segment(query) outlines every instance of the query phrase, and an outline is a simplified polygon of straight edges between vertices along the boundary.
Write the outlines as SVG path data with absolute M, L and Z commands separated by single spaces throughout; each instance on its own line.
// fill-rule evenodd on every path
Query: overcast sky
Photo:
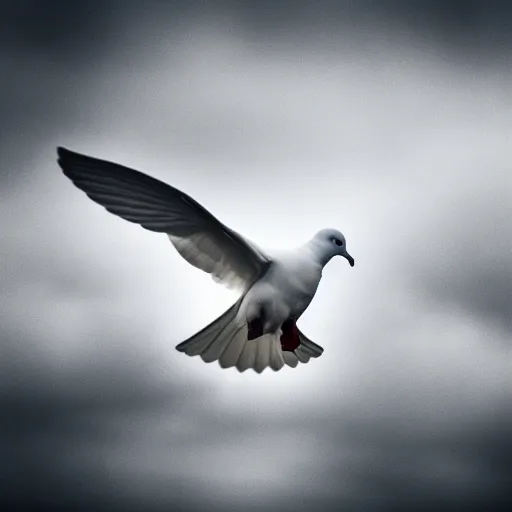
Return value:
M 0 8 L 1 117 L 0 132 L 0 388 L 2 451 L 2 500 L 10 506 L 94 511 L 245 510 L 263 511 L 414 510 L 479 510 L 510 506 L 512 402 L 512 223 L 512 9 L 505 1 L 255 2 L 79 2 L 4 2 Z M 186 191 L 224 222 L 267 249 L 303 244 L 321 227 L 340 228 L 357 263 L 353 269 L 341 257 L 329 263 L 315 299 L 299 323 L 303 332 L 326 350 L 321 357 L 295 369 L 242 374 L 177 353 L 174 346 L 203 327 L 232 304 L 237 297 L 182 260 L 164 235 L 154 234 L 109 214 L 64 178 L 55 160 L 57 145 L 139 169 Z

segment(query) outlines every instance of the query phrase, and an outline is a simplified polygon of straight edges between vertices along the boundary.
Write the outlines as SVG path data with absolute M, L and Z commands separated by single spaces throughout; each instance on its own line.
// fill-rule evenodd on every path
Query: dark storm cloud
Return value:
M 119 6 L 115 4 L 108 5 L 108 2 L 86 1 L 78 1 L 71 4 L 66 2 L 53 0 L 42 2 L 30 0 L 22 2 L 3 2 L 0 8 L 0 40 L 9 47 L 2 48 L 4 53 L 11 51 L 14 55 L 26 52 L 32 54 L 43 62 L 45 57 L 51 57 L 59 59 L 70 59 L 74 61 L 85 58 L 94 58 L 95 54 L 105 45 L 114 34 L 109 28 L 113 25 Z
M 418 251 L 426 251 L 429 257 L 412 263 L 412 274 L 415 280 L 420 281 L 427 295 L 443 306 L 462 310 L 474 320 L 481 322 L 491 329 L 496 327 L 504 333 L 503 339 L 508 345 L 512 331 L 512 280 L 509 270 L 512 266 L 512 254 L 511 250 L 512 228 L 508 220 L 509 201 L 508 178 L 509 173 L 506 163 L 500 163 L 499 171 L 494 178 L 466 190 L 463 181 L 452 189 L 455 193 L 458 187 L 465 193 L 452 195 L 449 206 L 432 216 L 431 226 L 415 236 L 415 244 Z M 468 178 L 466 184 L 472 180 Z
M 128 453 L 132 449 L 129 432 L 137 422 L 143 425 L 146 417 L 160 413 L 171 420 L 182 409 L 184 397 L 194 400 L 193 394 L 160 389 L 145 381 L 135 368 L 115 362 L 103 363 L 98 362 L 89 368 L 70 370 L 68 375 L 60 376 L 54 370 L 43 376 L 37 366 L 30 368 L 26 363 L 21 369 L 8 360 L 13 371 L 10 375 L 3 374 L 2 383 L 0 433 L 6 448 L 2 457 L 8 469 L 2 480 L 0 499 L 4 506 L 34 510 L 50 507 L 54 509 L 103 510 L 138 510 L 141 504 L 129 504 L 130 493 L 120 485 L 104 465 L 104 453 L 121 442 Z M 180 501 L 180 489 L 177 481 L 169 484 L 168 505 L 177 506 Z M 169 450 L 168 457 L 173 458 L 173 450 Z M 24 342 L 16 338 L 15 343 Z
M 505 191 L 504 175 L 478 175 L 477 183 L 493 182 L 497 189 L 479 190 L 479 201 L 455 185 L 469 181 L 468 175 L 453 175 L 450 154 L 464 155 L 463 166 L 483 151 L 483 163 L 500 148 L 495 164 L 506 171 L 509 159 L 500 136 L 507 128 L 508 69 L 497 69 L 505 87 L 477 67 L 467 76 L 430 60 L 423 70 L 414 66 L 426 53 L 413 53 L 401 68 L 410 42 L 432 43 L 432 54 L 452 48 L 503 57 L 511 34 L 508 2 L 224 2 L 83 2 L 4 2 L 1 15 L 1 58 L 12 72 L 4 74 L 1 143 L 2 201 L 0 301 L 1 355 L 0 427 L 7 469 L 0 491 L 3 501 L 13 509 L 112 510 L 278 510 L 411 510 L 504 509 L 512 467 L 508 451 L 510 426 L 508 368 L 495 336 L 480 336 L 490 318 L 510 327 L 508 203 L 495 201 L 497 190 Z M 328 219 L 363 218 L 350 241 L 359 237 L 360 270 L 342 283 L 358 296 L 347 309 L 332 304 L 341 297 L 330 283 L 329 309 L 317 322 L 355 323 L 354 329 L 315 329 L 331 343 L 318 366 L 254 380 L 194 361 L 179 359 L 172 347 L 184 328 L 194 329 L 200 313 L 213 307 L 206 290 L 176 278 L 189 270 L 162 245 L 162 259 L 145 260 L 161 248 L 148 234 L 117 223 L 66 184 L 55 162 L 55 146 L 64 140 L 87 152 L 119 155 L 123 163 L 150 161 L 152 145 L 197 157 L 204 182 L 197 192 L 224 204 L 226 175 L 241 198 L 223 207 L 235 220 L 244 210 L 255 216 L 242 192 L 260 187 L 268 196 L 263 233 L 278 216 L 284 225 L 320 208 Z M 452 313 L 460 306 L 477 326 L 476 343 L 469 344 Z M 422 171 L 451 189 L 465 204 L 452 212 L 451 199 L 422 177 Z M 147 165 L 181 168 L 167 153 Z M 265 172 L 294 199 L 266 188 Z M 295 165 L 305 161 L 326 182 L 313 185 L 310 171 Z M 389 199 L 400 206 L 395 217 L 379 204 Z M 253 171 L 225 162 L 264 162 Z M 150 290 L 171 277 L 162 297 Z M 427 315 L 434 306 L 449 325 Z M 497 142 L 482 151 L 483 133 Z M 209 165 L 217 156 L 220 170 Z M 375 46 L 360 43 L 375 37 Z
M 87 86 L 90 70 L 98 67 L 116 34 L 115 10 L 103 3 L 82 1 L 70 3 L 57 1 L 39 2 L 30 0 L 25 2 L 3 2 L 0 8 L 0 64 L 3 70 L 3 79 L 0 85 L 1 102 L 0 113 L 2 120 L 0 128 L 0 142 L 2 149 L 0 179 L 4 192 L 7 185 L 15 185 L 27 179 L 31 172 L 27 165 L 34 153 L 34 145 L 44 137 L 49 125 L 58 127 L 63 111 L 69 113 L 75 105 L 80 103 L 80 86 Z
M 420 0 L 412 2 L 406 0 L 328 1 L 311 2 L 306 0 L 277 2 L 270 0 L 254 2 L 229 2 L 221 3 L 225 11 L 235 13 L 248 31 L 254 30 L 278 37 L 285 37 L 287 32 L 294 34 L 294 40 L 316 33 L 321 36 L 323 32 L 339 33 L 343 40 L 343 30 L 349 27 L 358 27 L 362 34 L 371 35 L 380 32 L 388 37 L 401 39 L 413 33 L 438 47 L 448 47 L 466 55 L 477 52 L 487 56 L 500 51 L 512 43 L 512 6 L 505 0 L 486 1 L 482 0 Z
M 311 33 L 321 40 L 335 36 L 343 46 L 350 48 L 355 36 L 353 28 L 357 26 L 362 38 L 377 36 L 386 42 L 391 34 L 400 34 L 402 26 L 406 28 L 403 36 L 425 36 L 435 46 L 445 47 L 452 44 L 473 56 L 483 47 L 500 59 L 507 59 L 508 52 L 502 50 L 509 44 L 512 25 L 512 9 L 508 2 L 461 1 L 407 2 L 397 1 L 369 2 L 222 2 L 214 5 L 204 2 L 111 2 L 83 1 L 71 3 L 59 1 L 29 2 L 3 2 L 0 14 L 0 59 L 4 72 L 0 91 L 2 95 L 0 139 L 3 147 L 1 177 L 4 185 L 11 179 L 15 184 L 20 178 L 19 162 L 21 147 L 32 156 L 30 145 L 24 143 L 28 137 L 36 141 L 45 137 L 43 125 L 49 122 L 56 126 L 75 109 L 75 126 L 84 123 L 84 115 L 75 106 L 88 102 L 84 93 L 91 85 L 92 78 L 111 71 L 104 63 L 112 48 L 124 48 L 127 62 L 147 45 L 147 40 L 129 36 L 129 28 L 139 24 L 153 30 L 156 40 L 186 28 L 189 22 L 215 26 L 225 20 L 231 20 L 234 30 L 240 37 L 258 41 L 267 36 L 284 43 L 289 39 L 294 49 L 297 38 Z M 353 48 L 364 53 L 366 45 L 357 43 Z M 221 138 L 222 130 L 214 130 Z M 360 25 L 357 20 L 368 20 Z
M 422 0 L 411 2 L 404 0 L 391 0 L 380 2 L 373 2 L 377 9 L 381 9 L 391 17 L 394 15 L 420 29 L 431 29 L 440 35 L 444 34 L 448 41 L 462 38 L 468 47 L 483 45 L 493 45 L 510 44 L 510 28 L 512 24 L 512 8 L 509 2 L 502 0 L 495 0 L 488 2 L 481 0 Z
M 172 421 L 188 401 L 197 402 L 198 387 L 169 386 L 155 377 L 155 351 L 138 349 L 135 342 L 148 333 L 124 325 L 111 306 L 116 283 L 96 265 L 93 271 L 80 264 L 80 258 L 58 252 L 47 244 L 48 236 L 39 238 L 28 235 L 32 224 L 25 218 L 10 234 L 4 229 L 0 260 L 3 272 L 0 281 L 0 347 L 0 433 L 4 466 L 0 491 L 0 503 L 9 510 L 41 510 L 49 507 L 55 510 L 140 510 L 141 500 L 135 505 L 129 502 L 130 493 L 121 479 L 113 477 L 105 466 L 105 452 L 126 441 L 125 451 L 132 450 L 130 435 L 135 423 L 145 424 L 146 418 L 161 414 Z M 180 487 L 176 481 L 168 487 L 176 486 L 165 501 L 178 510 L 185 483 Z M 68 355 L 52 349 L 61 339 Z M 70 328 L 77 320 L 84 328 L 79 331 Z M 90 314 L 97 307 L 104 314 Z M 37 221 L 41 233 L 43 215 Z M 55 224 L 47 229 L 50 234 L 56 228 Z M 147 511 L 154 507 L 149 501 Z
M 512 24 L 512 6 L 504 0 L 485 1 L 481 0 L 420 0 L 413 2 L 402 0 L 364 1 L 274 2 L 270 0 L 240 2 L 234 1 L 211 3 L 201 1 L 145 2 L 132 0 L 103 2 L 81 0 L 71 4 L 58 0 L 45 1 L 3 2 L 0 13 L 0 37 L 4 42 L 3 53 L 19 54 L 28 53 L 44 62 L 45 58 L 69 60 L 71 64 L 92 63 L 112 45 L 130 42 L 122 38 L 124 29 L 135 22 L 149 23 L 153 20 L 164 19 L 170 31 L 198 18 L 207 24 L 209 18 L 216 20 L 232 16 L 242 29 L 254 28 L 281 36 L 301 37 L 296 31 L 301 26 L 306 32 L 311 29 L 318 31 L 349 25 L 359 19 L 385 24 L 390 22 L 390 28 L 396 29 L 398 24 L 403 24 L 420 33 L 431 33 L 447 44 L 462 37 L 468 48 L 489 45 L 509 44 Z M 362 30 L 368 30 L 364 24 Z
M 498 409 L 495 413 L 472 424 L 438 427 L 435 432 L 427 427 L 411 428 L 412 424 L 405 419 L 399 424 L 392 422 L 391 418 L 346 420 L 338 430 L 338 435 L 332 438 L 333 443 L 344 437 L 344 442 L 353 447 L 357 446 L 366 456 L 352 462 L 348 478 L 359 492 L 361 503 L 370 508 L 374 506 L 379 510 L 453 510 L 461 506 L 471 510 L 479 510 L 491 504 L 503 511 L 511 501 L 507 491 L 507 476 L 512 472 L 512 459 L 506 452 L 508 427 L 511 419 Z M 326 474 L 341 475 L 347 472 L 342 460 L 329 462 L 334 465 L 329 472 L 326 466 Z M 353 411 L 353 418 L 357 418 L 357 412 Z
M 152 368 L 137 367 L 134 363 L 122 363 L 119 352 L 114 360 L 93 364 L 61 374 L 55 371 L 45 374 L 27 364 L 20 372 L 12 372 L 0 398 L 0 405 L 4 413 L 0 422 L 0 432 L 6 443 L 9 470 L 1 492 L 3 504 L 34 509 L 49 506 L 53 509 L 102 510 L 189 510 L 191 506 L 200 510 L 223 510 L 235 503 L 247 510 L 306 510 L 313 505 L 329 512 L 339 510 L 340 503 L 362 510 L 453 510 L 463 505 L 468 510 L 479 510 L 485 505 L 504 511 L 509 500 L 507 476 L 512 469 L 511 461 L 506 449 L 508 442 L 508 417 L 490 416 L 472 424 L 417 428 L 414 420 L 397 423 L 392 417 L 365 417 L 365 411 L 358 406 L 348 408 L 341 419 L 328 415 L 274 416 L 218 414 L 215 410 L 195 407 L 209 394 L 204 390 L 155 386 L 149 377 Z M 238 473 L 258 461 L 257 452 L 271 450 L 275 456 L 291 462 L 281 465 L 281 475 L 271 464 L 261 468 L 261 478 L 286 482 L 286 492 L 250 497 L 255 484 L 225 472 L 224 465 L 230 465 L 240 446 L 245 446 Z M 202 461 L 200 476 L 194 468 L 187 477 L 174 474 L 173 466 L 186 475 L 189 462 Z M 230 500 L 217 491 L 225 486 L 233 492 Z M 303 463 L 293 462 L 295 453 Z
M 2 353 L 0 364 L 0 432 L 3 446 L 2 457 L 5 467 L 0 490 L 0 503 L 11 510 L 42 510 L 49 507 L 53 510 L 141 510 L 162 510 L 163 505 L 178 510 L 191 492 L 189 483 L 176 477 L 160 484 L 161 499 L 154 504 L 146 492 L 142 498 L 121 475 L 113 475 L 105 463 L 111 451 L 119 450 L 128 455 L 137 453 L 138 439 L 132 435 L 139 425 L 142 433 L 147 428 L 148 418 L 163 417 L 171 427 L 183 409 L 192 410 L 191 404 L 201 404 L 198 385 L 171 385 L 155 376 L 155 350 L 143 352 L 134 342 L 146 334 L 122 324 L 118 318 L 119 325 L 102 324 L 99 315 L 88 317 L 86 305 L 101 299 L 103 283 L 87 272 L 74 273 L 60 261 L 41 261 L 40 267 L 26 260 L 21 264 L 10 264 L 9 269 L 13 276 L 18 270 L 24 274 L 17 279 L 23 285 L 17 289 L 9 281 L 2 287 L 0 320 L 2 328 L 0 338 Z M 78 303 L 82 320 L 96 323 L 93 328 L 73 335 L 84 339 L 67 338 L 64 343 L 75 346 L 71 362 L 60 353 L 49 349 L 55 342 L 62 324 L 69 320 L 69 312 L 58 308 L 59 303 Z M 37 302 L 49 303 L 45 318 L 54 326 L 48 331 L 37 317 Z M 177 445 L 170 443 L 166 452 L 170 460 L 179 458 Z M 87 355 L 80 355 L 79 344 L 85 344 Z M 107 304 L 106 309 L 111 321 L 116 317 Z M 30 254 L 25 254 L 23 259 L 30 260 Z M 150 438 L 152 434 L 150 427 L 146 435 Z M 155 484 L 150 478 L 148 485 Z
M 506 340 L 509 344 L 512 331 L 512 320 L 510 312 L 512 311 L 512 278 L 509 273 L 511 262 L 507 261 L 500 262 L 494 261 L 488 265 L 482 264 L 464 273 L 453 274 L 445 279 L 430 283 L 430 287 L 437 286 L 436 291 L 439 297 L 448 302 L 460 306 L 471 315 L 479 317 L 492 325 L 495 321 L 498 327 L 505 329 L 507 333 Z

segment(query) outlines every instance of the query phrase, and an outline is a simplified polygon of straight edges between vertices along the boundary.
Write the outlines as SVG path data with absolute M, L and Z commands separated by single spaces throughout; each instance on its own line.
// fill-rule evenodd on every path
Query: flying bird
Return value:
M 149 230 L 166 234 L 180 255 L 192 265 L 210 274 L 215 281 L 239 290 L 241 294 L 237 302 L 219 317 L 196 334 L 176 346 L 177 350 L 191 356 L 199 356 L 206 362 L 218 361 L 222 368 L 235 367 L 241 372 L 251 368 L 260 374 L 267 366 L 276 372 L 285 366 L 295 367 L 321 355 L 324 349 L 306 337 L 295 324 L 312 301 L 322 276 L 323 267 L 335 256 L 343 256 L 354 267 L 354 260 L 347 251 L 346 240 L 342 233 L 334 229 L 322 229 L 312 239 L 300 247 L 271 257 L 243 236 L 224 225 L 194 199 L 177 189 L 145 174 L 118 164 L 84 155 L 58 147 L 58 162 L 64 174 L 93 200 L 112 213 Z

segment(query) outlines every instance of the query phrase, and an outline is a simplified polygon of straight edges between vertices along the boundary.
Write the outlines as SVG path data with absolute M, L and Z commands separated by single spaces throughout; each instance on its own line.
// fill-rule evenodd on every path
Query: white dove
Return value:
M 268 256 L 254 244 L 223 224 L 192 198 L 177 189 L 138 171 L 110 162 L 90 157 L 58 147 L 58 162 L 65 175 L 91 198 L 112 213 L 152 231 L 166 233 L 179 254 L 192 265 L 210 274 L 216 281 L 241 291 L 241 296 L 237 302 L 218 318 L 195 335 L 176 346 L 177 350 L 191 356 L 200 355 L 204 362 L 218 361 L 222 368 L 236 367 L 241 373 L 251 367 L 260 374 L 267 366 L 277 372 L 285 365 L 296 367 L 298 362 L 307 363 L 311 357 L 319 357 L 323 352 L 323 348 L 311 341 L 297 328 L 296 323 L 313 299 L 322 276 L 322 269 L 334 255 L 344 256 L 353 267 L 354 261 L 347 251 L 345 237 L 336 229 L 322 229 L 305 245 L 274 257 Z

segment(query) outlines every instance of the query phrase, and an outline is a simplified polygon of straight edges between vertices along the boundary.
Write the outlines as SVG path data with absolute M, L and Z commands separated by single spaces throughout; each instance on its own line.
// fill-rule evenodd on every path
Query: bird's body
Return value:
M 322 274 L 322 267 L 318 262 L 311 258 L 311 249 L 307 244 L 299 248 L 275 257 L 272 264 L 265 274 L 252 286 L 245 296 L 240 309 L 239 314 L 248 324 L 257 318 L 263 319 L 263 333 L 275 332 L 288 319 L 298 320 L 309 305 L 317 290 Z
M 335 255 L 345 256 L 353 267 L 354 261 L 347 252 L 345 239 L 339 231 L 331 229 L 320 230 L 309 242 L 298 248 L 270 257 L 254 244 L 221 223 L 196 201 L 177 189 L 137 171 L 112 163 L 58 148 L 59 163 L 65 174 L 92 199 L 106 208 L 110 212 L 153 231 L 166 233 L 177 250 L 189 263 L 210 274 L 217 281 L 241 291 L 241 296 L 235 304 L 208 326 L 175 348 L 191 356 L 198 355 L 206 362 L 218 360 L 221 367 L 236 367 L 240 372 L 252 367 L 258 373 L 267 367 L 278 370 L 286 364 L 294 367 L 322 354 L 323 349 L 305 336 L 296 326 L 296 322 L 308 307 L 315 294 L 321 279 L 323 266 Z

